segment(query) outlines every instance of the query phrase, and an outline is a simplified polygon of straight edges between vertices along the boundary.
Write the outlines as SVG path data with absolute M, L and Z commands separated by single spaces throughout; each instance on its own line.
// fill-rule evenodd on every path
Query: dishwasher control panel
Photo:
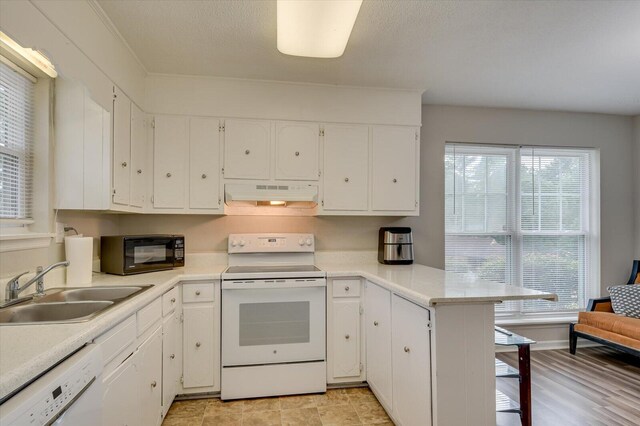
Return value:
M 19 392 L 0 406 L 0 422 L 3 426 L 22 425 L 37 425 L 50 424 L 63 415 L 75 403 L 80 401 L 80 397 L 92 386 L 100 386 L 102 365 L 102 359 L 100 349 L 94 345 L 88 345 L 51 370 Z

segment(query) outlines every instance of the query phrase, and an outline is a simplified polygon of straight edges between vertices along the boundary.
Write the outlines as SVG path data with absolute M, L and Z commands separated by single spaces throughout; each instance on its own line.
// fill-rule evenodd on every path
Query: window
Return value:
M 20 71 L 17 67 L 0 57 L 4 61 L 0 62 L 0 219 L 10 219 L 27 220 L 32 218 L 32 171 L 33 149 L 33 126 L 35 79 Z
M 503 314 L 520 315 L 577 311 L 585 306 L 591 288 L 598 287 L 590 266 L 596 256 L 590 248 L 593 242 L 592 219 L 592 150 L 524 147 L 497 147 L 474 145 L 447 144 L 445 158 L 445 269 L 500 283 L 557 293 L 560 299 L 557 303 L 536 300 L 506 303 L 496 306 L 496 313 Z

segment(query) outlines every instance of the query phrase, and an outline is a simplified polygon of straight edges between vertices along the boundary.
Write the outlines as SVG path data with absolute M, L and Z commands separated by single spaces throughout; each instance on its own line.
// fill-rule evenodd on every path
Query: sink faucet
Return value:
M 52 270 L 58 267 L 69 266 L 70 262 L 68 261 L 62 261 L 50 265 L 43 269 L 43 266 L 38 266 L 36 270 L 36 275 L 28 281 L 22 286 L 19 285 L 19 278 L 28 273 L 28 271 L 20 274 L 11 279 L 6 285 L 5 296 L 5 302 L 9 302 L 18 298 L 20 292 L 24 290 L 35 282 L 36 284 L 36 296 L 40 296 L 44 295 L 44 275 L 45 275 Z

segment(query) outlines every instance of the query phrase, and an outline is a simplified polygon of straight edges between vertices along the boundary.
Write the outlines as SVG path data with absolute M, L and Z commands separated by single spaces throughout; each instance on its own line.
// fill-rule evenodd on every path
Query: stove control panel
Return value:
M 315 252 L 315 239 L 313 234 L 281 233 L 283 234 L 230 234 L 228 241 L 228 253 L 264 253 L 285 252 L 289 253 L 310 252 Z

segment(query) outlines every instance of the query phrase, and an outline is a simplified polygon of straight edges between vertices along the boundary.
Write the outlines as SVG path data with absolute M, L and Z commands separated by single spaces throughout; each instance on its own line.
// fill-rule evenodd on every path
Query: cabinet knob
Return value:
M 121 165 L 123 168 L 127 167 L 127 162 L 122 162 Z
M 142 174 L 142 169 L 138 169 L 137 172 L 137 174 Z
M 195 292 L 196 296 L 199 296 L 201 294 L 200 290 L 198 290 Z
M 175 354 L 171 354 L 170 357 L 170 359 L 173 359 L 171 360 L 175 359 Z
M 166 177 L 169 178 L 173 175 L 170 173 L 166 173 Z
M 345 291 L 347 291 L 347 293 L 350 289 L 350 287 L 349 286 L 345 286 Z
M 393 180 L 393 183 L 397 183 L 397 179 L 395 177 Z
M 171 303 L 175 303 L 176 301 L 175 297 L 174 299 L 173 297 L 171 300 Z
M 250 154 L 250 150 L 248 149 L 245 150 L 245 155 L 249 155 Z
M 346 334 L 345 337 L 346 340 L 349 340 L 350 339 L 350 335 L 348 334 Z
M 407 353 L 411 352 L 410 351 L 410 348 L 407 346 L 404 347 L 404 352 Z
M 295 156 L 299 156 L 300 155 L 299 151 L 296 151 L 295 154 Z
M 195 346 L 199 348 L 201 345 L 201 343 L 200 342 L 196 342 Z
M 202 174 L 201 177 L 202 179 L 206 179 L 207 177 L 207 175 L 206 174 Z
M 157 386 L 157 382 L 156 381 L 152 381 L 154 382 L 151 382 L 151 387 L 154 388 Z
M 349 178 L 347 176 L 344 180 L 345 182 L 349 182 Z
M 379 322 L 378 324 L 378 321 L 375 321 L 373 322 L 374 326 L 378 326 Z

